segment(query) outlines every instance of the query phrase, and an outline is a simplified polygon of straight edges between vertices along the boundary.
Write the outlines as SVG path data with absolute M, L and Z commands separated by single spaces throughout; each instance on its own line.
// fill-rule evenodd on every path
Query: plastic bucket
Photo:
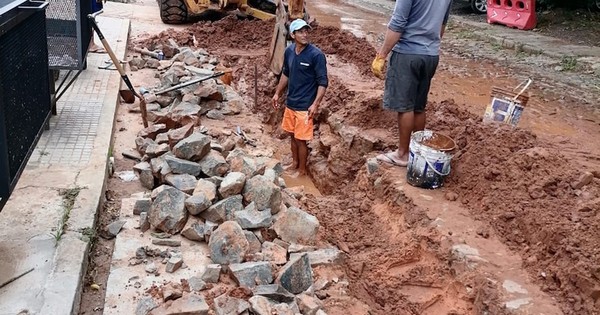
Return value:
M 431 189 L 435 189 L 443 186 L 445 177 L 450 174 L 451 168 L 451 161 L 456 145 L 453 139 L 445 135 L 428 130 L 413 132 L 411 138 L 409 148 L 409 156 L 407 168 L 407 182 L 411 185 L 417 187 Z

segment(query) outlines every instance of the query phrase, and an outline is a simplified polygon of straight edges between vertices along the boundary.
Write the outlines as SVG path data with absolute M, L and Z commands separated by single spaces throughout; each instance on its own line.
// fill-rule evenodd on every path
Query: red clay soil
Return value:
M 429 107 L 429 128 L 443 132 L 455 139 L 460 150 L 453 160 L 453 171 L 445 186 L 459 195 L 462 202 L 469 207 L 475 217 L 491 224 L 505 243 L 522 255 L 526 267 L 539 282 L 543 290 L 551 293 L 561 300 L 565 314 L 598 314 L 600 309 L 600 198 L 600 179 L 596 178 L 589 184 L 578 189 L 573 187 L 584 171 L 575 162 L 565 159 L 558 150 L 540 141 L 529 131 L 483 124 L 480 117 L 461 110 L 454 103 L 446 102 Z

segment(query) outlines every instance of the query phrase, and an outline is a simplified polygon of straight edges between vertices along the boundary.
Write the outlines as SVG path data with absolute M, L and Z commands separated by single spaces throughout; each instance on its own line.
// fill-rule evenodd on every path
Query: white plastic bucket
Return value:
M 409 156 L 407 168 L 407 182 L 413 186 L 422 188 L 435 189 L 443 186 L 445 177 L 450 174 L 451 166 L 452 153 L 456 147 L 454 140 L 447 136 L 428 130 L 413 132 L 409 147 Z

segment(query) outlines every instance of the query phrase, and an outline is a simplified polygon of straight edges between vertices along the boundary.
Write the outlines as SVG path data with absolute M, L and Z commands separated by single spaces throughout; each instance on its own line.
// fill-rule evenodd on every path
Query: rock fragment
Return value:
M 274 243 L 266 241 L 267 242 L 262 243 L 262 252 L 264 256 L 264 259 L 272 262 L 277 265 L 284 265 L 287 261 L 287 253 L 286 249 Z
M 218 223 L 234 219 L 234 215 L 237 211 L 241 211 L 243 208 L 242 199 L 242 195 L 235 195 L 217 202 L 206 210 L 200 213 L 200 216 L 205 219 Z
M 205 194 L 196 194 L 186 199 L 185 204 L 185 206 L 188 212 L 193 215 L 197 215 L 209 208 L 212 204 L 210 200 L 207 198 Z
M 246 175 L 242 173 L 238 172 L 231 172 L 225 176 L 218 190 L 221 198 L 226 198 L 231 196 L 240 194 L 242 192 L 246 179 Z
M 153 202 L 149 214 L 150 223 L 153 228 L 167 233 L 174 234 L 180 232 L 187 220 L 187 212 L 185 209 L 185 203 L 186 195 L 182 192 L 172 187 L 165 187 L 162 191 L 158 193 L 156 198 Z
M 342 258 L 342 251 L 335 248 L 327 248 L 308 252 L 306 253 L 308 256 L 310 264 L 313 267 L 323 265 L 336 264 L 341 262 Z M 290 260 L 299 257 L 305 253 L 295 253 L 290 255 Z
M 192 175 L 186 174 L 168 174 L 165 178 L 166 183 L 170 185 L 187 194 L 191 194 L 195 187 L 197 182 L 196 178 Z
M 249 203 L 254 202 L 258 210 L 271 209 L 272 213 L 277 213 L 280 209 L 282 197 L 280 188 L 274 184 L 267 178 L 261 175 L 257 175 L 246 181 L 243 194 L 245 203 Z
M 226 162 L 222 155 L 218 151 L 212 150 L 198 163 L 201 165 L 202 173 L 210 177 L 213 176 L 223 176 L 229 170 L 229 166 Z
M 184 237 L 190 240 L 195 241 L 203 241 L 205 232 L 203 223 L 196 219 L 192 219 L 190 218 L 183 229 L 181 233 Z
M 151 296 L 145 296 L 140 299 L 136 308 L 135 315 L 147 315 L 154 309 L 158 306 Z
M 266 285 L 262 285 L 258 286 L 253 289 L 253 294 L 263 296 L 275 301 L 280 302 L 287 303 L 291 302 L 295 300 L 295 296 L 286 290 L 279 284 L 270 284 Z
M 179 269 L 183 264 L 183 260 L 181 257 L 173 256 L 175 257 L 171 257 L 167 262 L 166 267 L 166 272 L 168 273 L 172 273 Z
M 245 263 L 241 263 L 231 264 L 229 268 L 235 280 L 239 285 L 244 287 L 253 288 L 260 285 L 270 284 L 273 280 L 271 265 L 267 262 L 247 262 Z
M 124 225 L 125 225 L 126 221 L 122 220 L 117 220 L 119 221 L 115 221 L 109 224 L 107 227 L 108 237 L 109 235 L 111 239 L 112 238 L 116 237 L 121 230 Z
M 153 313 L 157 314 L 172 315 L 208 315 L 210 309 L 204 298 L 198 295 L 193 294 L 178 299 L 174 301 L 170 304 L 166 303 L 155 309 Z
M 218 264 L 210 264 L 206 266 L 206 268 L 201 277 L 202 280 L 208 283 L 218 283 L 221 271 L 221 266 Z
M 150 209 L 152 204 L 152 200 L 149 198 L 142 198 L 136 200 L 133 209 L 133 214 L 135 215 L 139 215 L 143 212 L 149 212 Z
M 153 189 L 154 187 L 154 177 L 152 172 L 151 165 L 147 162 L 140 162 L 133 167 L 134 171 L 138 177 L 143 187 L 147 189 Z
M 196 132 L 186 138 L 179 141 L 173 148 L 173 152 L 176 157 L 187 160 L 194 161 L 198 161 L 202 159 L 211 151 L 210 144 L 211 142 L 210 137 L 198 132 Z
M 574 189 L 580 189 L 587 185 L 591 183 L 594 178 L 594 174 L 590 172 L 585 172 L 576 180 L 571 183 L 571 187 Z
M 233 212 L 233 216 L 243 229 L 249 229 L 266 228 L 271 226 L 272 222 L 272 216 L 270 211 L 259 211 L 256 207 L 255 203 L 251 202 L 247 207 L 242 210 L 236 211 Z
M 283 213 L 273 225 L 273 228 L 279 237 L 283 240 L 292 243 L 308 243 L 313 242 L 316 238 L 319 226 L 319 222 L 317 218 L 297 208 L 293 207 Z
M 241 263 L 248 252 L 249 245 L 241 227 L 235 221 L 227 221 L 222 224 L 214 231 L 210 237 L 209 246 L 210 248 L 211 258 L 215 263 L 222 264 L 228 264 Z
M 214 304 L 216 315 L 237 315 L 243 313 L 250 308 L 250 304 L 245 300 L 229 296 L 226 294 L 224 294 L 214 299 Z
M 201 167 L 198 163 L 179 158 L 174 156 L 168 155 L 164 157 L 164 158 L 172 172 L 175 174 L 187 174 L 197 177 L 201 172 Z
M 308 256 L 306 253 L 300 256 L 290 260 L 286 265 L 282 267 L 277 280 L 283 288 L 294 294 L 299 294 L 307 290 L 313 283 L 312 271 Z

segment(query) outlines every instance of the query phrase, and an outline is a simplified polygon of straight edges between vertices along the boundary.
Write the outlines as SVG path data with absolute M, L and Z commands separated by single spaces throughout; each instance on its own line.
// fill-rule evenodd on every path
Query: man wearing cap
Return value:
M 398 113 L 399 146 L 397 151 L 380 154 L 376 159 L 390 164 L 400 166 L 406 166 L 408 162 L 410 137 L 413 131 L 423 130 L 425 126 L 425 110 L 431 81 L 435 73 L 439 60 L 439 52 L 440 44 L 448 18 L 452 0 L 396 0 L 395 9 L 389 22 L 384 41 L 372 64 L 372 70 L 375 75 L 382 79 L 387 56 L 391 52 L 386 74 L 383 101 L 383 108 Z
M 307 165 L 308 151 L 307 142 L 313 138 L 313 118 L 318 110 L 328 85 L 326 61 L 325 55 L 315 46 L 308 42 L 308 33 L 311 28 L 303 19 L 296 19 L 289 25 L 289 32 L 295 42 L 285 49 L 282 74 L 274 96 L 272 100 L 274 109 L 279 108 L 279 99 L 286 86 L 288 89 L 286 106 L 282 123 L 282 129 L 291 134 L 291 147 L 293 162 L 290 168 L 299 170 L 297 176 L 303 176 L 307 174 Z

